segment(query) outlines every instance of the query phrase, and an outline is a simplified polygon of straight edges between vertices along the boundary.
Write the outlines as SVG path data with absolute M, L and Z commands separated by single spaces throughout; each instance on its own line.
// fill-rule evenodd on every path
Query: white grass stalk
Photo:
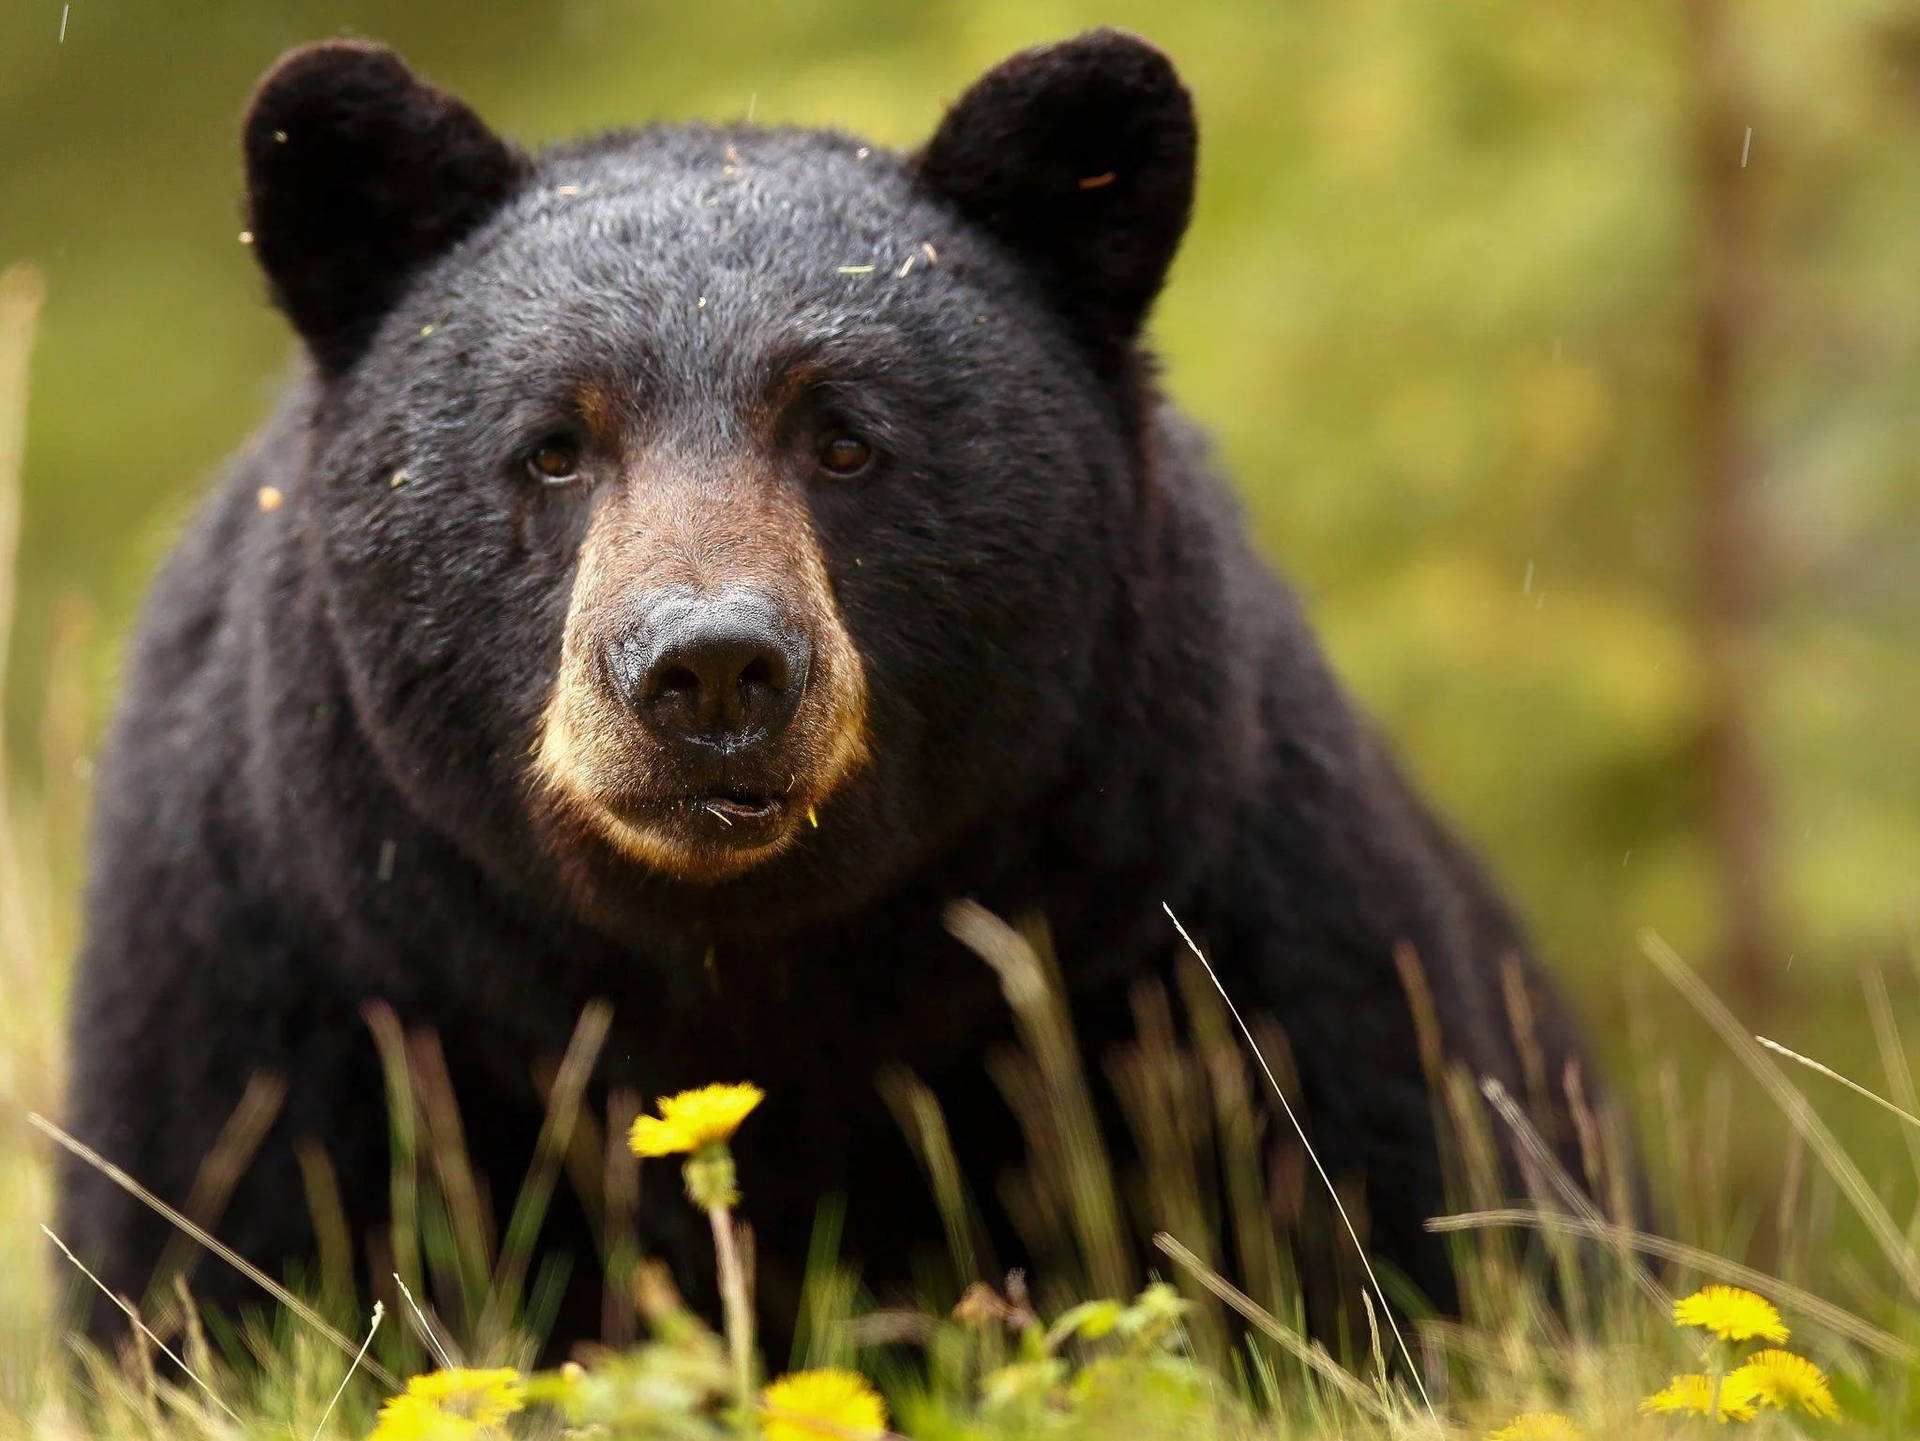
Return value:
M 348 1367 L 313 1431 L 311 1441 L 318 1441 L 352 1377 L 369 1349 L 378 1330 L 384 1315 L 384 1304 L 376 1299 L 372 1312 L 370 1328 L 360 1350 Z
M 133 1306 L 111 1290 L 80 1260 L 54 1231 L 43 1224 L 40 1229 L 80 1272 L 126 1315 L 131 1324 L 171 1361 L 223 1412 L 237 1424 L 244 1427 L 245 1423 L 192 1368 L 147 1326 Z
M 1920 1118 L 1826 1065 L 1767 1037 L 1755 1034 L 1754 1039 L 1760 1046 L 1785 1057 L 1835 1082 L 1893 1115 L 1911 1127 L 1920 1128 Z
M 436 1329 L 399 1274 L 395 1272 L 392 1276 L 404 1301 L 411 1311 L 416 1321 L 416 1326 L 425 1342 L 442 1369 L 449 1370 L 456 1369 L 456 1362 L 448 1348 L 441 1339 Z

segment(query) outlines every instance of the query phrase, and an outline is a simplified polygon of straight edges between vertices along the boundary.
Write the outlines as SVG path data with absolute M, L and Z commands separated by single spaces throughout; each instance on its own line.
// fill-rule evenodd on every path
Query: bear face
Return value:
M 662 126 L 526 158 L 382 50 L 337 43 L 297 51 L 261 84 L 246 129 L 255 249 L 316 362 L 314 441 L 297 505 L 361 728 L 408 801 L 503 881 L 552 889 L 616 930 L 692 921 L 720 931 L 846 915 L 1048 778 L 1095 703 L 1137 511 L 1143 377 L 1132 344 L 1184 226 L 1192 189 L 1193 115 L 1170 65 L 1142 42 L 1106 31 L 1010 60 L 964 96 L 922 153 L 897 155 L 830 134 Z

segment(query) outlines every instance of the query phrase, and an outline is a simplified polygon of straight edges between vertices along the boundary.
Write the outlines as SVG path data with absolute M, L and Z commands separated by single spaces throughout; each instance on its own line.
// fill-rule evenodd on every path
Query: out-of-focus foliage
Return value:
M 19 0 L 0 9 L 0 257 L 37 260 L 49 282 L 29 441 L 19 648 L 7 719 L 18 753 L 32 756 L 44 717 L 79 724 L 44 678 L 45 645 L 90 614 L 92 693 L 108 692 L 113 657 L 147 577 L 212 472 L 262 415 L 292 351 L 238 235 L 235 123 L 255 75 L 286 45 L 344 31 L 385 39 L 504 128 L 534 142 L 643 119 L 697 116 L 834 124 L 911 146 L 974 74 L 1014 48 L 1102 22 L 1134 27 L 1172 51 L 1197 95 L 1205 131 L 1199 211 L 1156 323 L 1170 391 L 1213 430 L 1263 546 L 1303 589 L 1335 660 L 1438 798 L 1507 876 L 1551 954 L 1603 993 L 1644 923 L 1698 952 L 1717 932 L 1695 755 L 1702 702 L 1693 641 L 1695 490 L 1690 426 L 1701 205 L 1690 127 L 1700 88 L 1681 6 L 1654 0 L 1349 0 L 1320 4 L 1039 0 L 505 4 Z M 1771 530 L 1755 699 L 1782 844 L 1783 944 L 1802 976 L 1897 956 L 1920 889 L 1920 775 L 1911 734 L 1920 686 L 1920 8 L 1887 0 L 1758 1 L 1730 9 L 1732 76 L 1752 133 L 1723 163 L 1751 190 L 1756 273 L 1738 392 Z

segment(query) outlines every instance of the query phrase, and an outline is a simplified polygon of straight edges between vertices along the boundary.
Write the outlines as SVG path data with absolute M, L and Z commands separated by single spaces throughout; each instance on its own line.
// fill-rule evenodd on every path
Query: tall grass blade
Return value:
M 1812 1107 L 1725 1006 L 1662 937 L 1649 929 L 1640 932 L 1641 947 L 1669 980 L 1718 1033 L 1780 1107 L 1861 1216 L 1911 1296 L 1920 1300 L 1920 1260 L 1859 1170 Z
M 1920 1093 L 1916 1093 L 1914 1078 L 1901 1041 L 1884 975 L 1878 967 L 1869 967 L 1862 981 L 1869 1016 L 1893 1098 L 1907 1115 L 1920 1115 Z M 1920 1133 L 1908 1128 L 1901 1133 L 1916 1177 L 1920 1177 Z
M 1591 1223 L 1605 1225 L 1607 1220 L 1566 1170 L 1511 1095 L 1496 1077 L 1482 1077 L 1481 1091 L 1549 1182 L 1560 1199 L 1572 1212 Z M 1625 1270 L 1643 1293 L 1663 1312 L 1671 1305 L 1671 1295 L 1639 1263 L 1628 1247 L 1616 1246 L 1616 1252 Z
M 133 1179 L 126 1172 L 52 1122 L 37 1114 L 29 1114 L 27 1120 L 44 1134 L 220 1257 L 346 1354 L 355 1355 L 356 1345 L 293 1293 Z M 370 1358 L 361 1363 L 389 1387 L 398 1385 L 392 1374 Z
M 1433 1420 L 1438 1424 L 1438 1414 L 1427 1391 L 1418 1363 L 1410 1350 L 1338 1190 L 1319 1159 L 1266 1058 L 1210 962 L 1170 908 L 1164 901 L 1163 909 L 1193 955 L 1205 969 L 1240 1032 L 1266 1074 L 1273 1091 L 1333 1203 L 1340 1220 L 1358 1256 L 1372 1290 L 1378 1298 L 1421 1399 Z
M 30 360 L 45 290 L 38 269 L 22 264 L 0 272 L 0 715 L 5 715 L 6 689 L 15 597 Z M 10 971 L 17 973 L 33 954 L 20 880 L 20 854 L 14 829 L 5 747 L 0 745 L 0 897 L 0 945 Z
M 1154 1236 L 1154 1244 L 1200 1284 L 1260 1332 L 1333 1386 L 1342 1396 L 1377 1420 L 1386 1420 L 1389 1413 L 1375 1392 L 1337 1362 L 1321 1347 L 1284 1324 L 1210 1268 L 1197 1254 L 1173 1237 L 1163 1232 Z
M 1427 1230 L 1443 1233 L 1514 1227 L 1553 1231 L 1599 1240 L 1688 1266 L 1707 1276 L 1763 1293 L 1799 1311 L 1831 1331 L 1889 1357 L 1911 1364 L 1920 1362 L 1920 1349 L 1818 1296 L 1780 1278 L 1696 1246 L 1612 1223 L 1535 1209 L 1507 1208 L 1429 1218 Z
M 933 1191 L 959 1284 L 962 1290 L 984 1278 L 974 1238 L 978 1227 L 944 1113 L 934 1092 L 909 1068 L 892 1064 L 882 1071 L 878 1079 L 879 1092 L 911 1145 Z
M 242 1096 L 198 1170 L 182 1210 L 204 1229 L 211 1230 L 219 1221 L 234 1190 L 283 1105 L 286 1092 L 285 1079 L 271 1072 L 255 1072 L 250 1078 Z M 175 1282 L 189 1282 L 200 1252 L 187 1235 L 175 1231 L 161 1251 L 144 1304 L 151 1309 Z M 154 1312 L 156 1327 L 169 1335 L 174 1321 L 185 1319 L 174 1298 L 170 1298 Z
M 611 1025 L 613 1008 L 605 1001 L 593 1001 L 584 1007 L 555 1078 L 536 1145 L 534 1162 L 524 1179 L 501 1245 L 500 1261 L 484 1317 L 501 1327 L 517 1313 L 537 1234 L 549 1204 L 562 1160 L 571 1140 L 587 1086 Z
M 1023 935 L 975 902 L 956 902 L 944 912 L 947 930 L 995 970 L 1044 1087 L 1044 1104 L 1051 1108 L 1059 1154 L 1049 1159 L 1064 1169 L 1067 1196 L 1075 1229 L 1089 1266 L 1096 1295 L 1125 1296 L 1132 1288 L 1132 1266 L 1124 1239 L 1111 1162 L 1099 1129 L 1068 1010 L 1038 948 Z

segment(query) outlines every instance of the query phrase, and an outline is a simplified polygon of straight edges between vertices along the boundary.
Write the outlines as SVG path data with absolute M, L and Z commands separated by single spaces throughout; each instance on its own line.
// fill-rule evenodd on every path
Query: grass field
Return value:
M 1300 1289 L 1267 1227 L 1231 1221 L 1268 1212 L 1263 1139 L 1286 1134 L 1287 1116 L 1222 1011 L 1187 1039 L 1144 1035 L 1132 1061 L 1136 1086 L 1165 1099 L 1183 1124 L 1142 1128 L 1136 1140 L 1151 1165 L 1140 1222 L 1159 1264 L 1143 1273 L 1122 1199 L 1134 1191 L 1084 1124 L 1086 1079 L 1067 1050 L 1037 952 L 1017 934 L 977 916 L 973 933 L 986 960 L 1021 972 L 1028 1062 L 1050 1081 L 1033 1096 L 1035 1132 L 1062 1138 L 1056 1153 L 1034 1158 L 1031 1180 L 1070 1220 L 1071 1243 L 1032 1276 L 928 1297 L 920 1312 L 873 1312 L 823 1248 L 796 1368 L 855 1368 L 886 1392 L 891 1428 L 918 1438 L 1001 1437 L 1668 1436 L 1723 1423 L 1772 1434 L 1920 1435 L 1920 1219 L 1909 1199 L 1920 1170 L 1920 1126 L 1896 1002 L 1873 977 L 1860 1001 L 1880 1054 L 1827 1056 L 1886 1096 L 1858 1096 L 1755 1041 L 1656 935 L 1642 938 L 1643 995 L 1663 1014 L 1698 1017 L 1718 1048 L 1714 1062 L 1642 1049 L 1633 1058 L 1645 1142 L 1672 1239 L 1639 1237 L 1571 1197 L 1565 1179 L 1537 1169 L 1527 1197 L 1504 1195 L 1486 1155 L 1502 1127 L 1526 1139 L 1524 1110 L 1453 1076 L 1445 1103 L 1458 1139 L 1456 1237 L 1465 1316 L 1394 1327 L 1357 1266 L 1342 1268 L 1346 1345 L 1329 1350 L 1304 1338 Z M 612 1280 L 639 1341 L 567 1373 L 524 1376 L 537 1342 L 522 1325 L 525 1257 L 511 1232 L 497 1244 L 462 1218 L 458 1157 L 420 1168 L 413 1276 L 444 1281 L 382 1315 L 358 1369 L 352 1355 L 374 1323 L 366 1304 L 335 1291 L 299 1314 L 268 1301 L 259 1326 L 209 1335 L 151 1314 L 186 1371 L 138 1347 L 115 1359 L 89 1353 L 58 1330 L 62 1299 L 85 1284 L 47 1244 L 52 1143 L 27 1117 L 59 1115 L 65 964 L 73 949 L 86 785 L 85 616 L 73 613 L 48 635 L 12 638 L 45 666 L 47 711 L 30 786 L 16 755 L 0 759 L 0 1436 L 363 1437 L 587 1436 L 873 1435 L 873 1414 L 853 1383 L 815 1376 L 764 1400 L 741 1313 L 721 1335 L 682 1310 L 655 1271 L 623 1261 Z M 17 269 L 0 279 L 0 635 L 8 635 L 23 411 L 38 282 Z M 1673 1303 L 1705 1282 L 1738 1283 L 1776 1306 L 1791 1349 L 1829 1377 L 1836 1417 L 1785 1361 L 1739 1366 L 1769 1343 L 1674 1322 Z M 950 1214 L 959 1275 L 971 1274 L 931 1097 L 901 1096 Z M 1821 1116 L 1841 1102 L 1851 1136 L 1876 1135 L 1875 1156 L 1906 1155 L 1914 1174 L 1889 1184 L 1862 1172 Z M 1786 1136 L 1779 1189 L 1756 1195 L 1729 1160 L 1754 1132 Z M 512 1368 L 510 1374 L 436 1382 L 446 1394 L 375 1415 L 409 1376 L 456 1367 Z M 401 1067 L 396 1127 L 407 1134 L 435 1103 Z M 752 1220 L 754 1177 L 741 1175 L 738 1219 Z M 1688 1414 L 1690 1400 L 1731 1409 L 1724 1423 Z M 1218 1278 L 1215 1266 L 1250 1279 L 1245 1295 Z M 1326 1249 L 1352 1257 L 1332 1222 Z M 1703 1376 L 1697 1398 L 1673 1378 Z M 1680 1412 L 1647 1407 L 1663 1391 Z M 808 1405 L 830 1418 L 808 1431 Z

